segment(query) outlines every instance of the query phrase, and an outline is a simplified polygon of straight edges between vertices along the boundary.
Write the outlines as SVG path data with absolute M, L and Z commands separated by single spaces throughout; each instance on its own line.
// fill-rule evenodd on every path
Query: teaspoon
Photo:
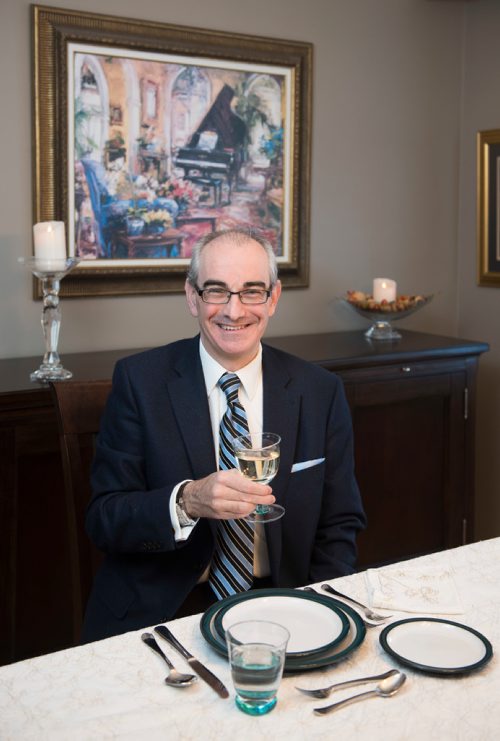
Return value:
M 151 633 L 146 632 L 141 635 L 141 640 L 154 651 L 163 658 L 170 670 L 164 681 L 167 685 L 177 687 L 184 687 L 193 683 L 197 678 L 195 675 L 182 673 L 175 669 L 172 663 L 159 646 Z
M 374 690 L 355 695 L 333 704 L 319 708 L 314 708 L 314 713 L 323 715 L 347 705 L 351 704 L 363 699 L 376 696 L 381 697 L 390 697 L 396 693 L 402 686 L 406 680 L 406 675 L 400 671 L 395 674 L 381 681 Z

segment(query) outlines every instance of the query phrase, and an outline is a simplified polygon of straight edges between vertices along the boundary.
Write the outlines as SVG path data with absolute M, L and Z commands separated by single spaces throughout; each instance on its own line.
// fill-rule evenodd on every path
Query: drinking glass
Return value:
M 233 449 L 239 470 L 246 478 L 261 484 L 268 484 L 278 472 L 280 456 L 280 436 L 274 433 L 261 432 L 263 433 L 249 433 L 234 438 Z M 272 505 L 257 505 L 255 510 L 243 519 L 251 522 L 272 522 L 282 517 L 286 510 L 280 505 L 274 504 Z
M 283 672 L 287 644 L 290 637 L 289 631 L 279 624 L 268 621 L 243 621 L 230 626 L 226 631 L 226 636 L 233 683 L 236 691 L 235 703 L 244 712 L 251 715 L 263 715 L 273 709 L 277 701 L 277 692 Z

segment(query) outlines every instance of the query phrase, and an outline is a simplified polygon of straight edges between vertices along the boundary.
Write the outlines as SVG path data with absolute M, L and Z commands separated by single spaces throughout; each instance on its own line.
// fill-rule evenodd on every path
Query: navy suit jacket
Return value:
M 107 556 L 95 579 L 84 622 L 83 641 L 95 640 L 171 619 L 212 559 L 217 521 L 201 518 L 186 542 L 175 542 L 168 505 L 173 487 L 184 479 L 201 479 L 217 469 L 206 390 L 199 353 L 199 336 L 135 355 L 117 362 L 113 377 L 113 386 L 101 424 L 92 474 L 93 497 L 87 509 L 86 524 L 88 535 Z M 333 373 L 263 344 L 263 427 L 282 436 L 279 472 L 271 484 L 275 498 L 287 509 L 283 519 L 265 526 L 273 585 L 290 588 L 354 572 L 356 556 L 355 535 L 366 523 L 353 468 L 353 448 L 351 418 L 340 379 Z M 323 462 L 292 473 L 292 465 L 323 458 Z

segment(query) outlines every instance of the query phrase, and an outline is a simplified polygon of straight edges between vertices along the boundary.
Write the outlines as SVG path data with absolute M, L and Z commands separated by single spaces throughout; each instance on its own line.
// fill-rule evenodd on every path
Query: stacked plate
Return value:
M 330 665 L 343 659 L 359 647 L 365 638 L 366 628 L 360 616 L 349 606 L 333 598 L 315 593 L 296 590 L 275 588 L 250 591 L 229 597 L 214 604 L 201 617 L 200 628 L 205 640 L 219 653 L 227 657 L 225 631 L 231 625 L 246 620 L 268 620 L 286 626 L 290 633 L 285 662 L 285 672 L 298 672 Z

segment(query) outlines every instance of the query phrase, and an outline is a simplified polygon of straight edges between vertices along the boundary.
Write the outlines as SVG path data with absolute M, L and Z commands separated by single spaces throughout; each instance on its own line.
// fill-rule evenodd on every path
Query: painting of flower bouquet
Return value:
M 173 199 L 177 204 L 179 212 L 185 212 L 190 205 L 198 204 L 202 193 L 201 189 L 197 187 L 190 181 L 179 178 L 172 177 L 159 184 L 159 192 L 163 197 Z

